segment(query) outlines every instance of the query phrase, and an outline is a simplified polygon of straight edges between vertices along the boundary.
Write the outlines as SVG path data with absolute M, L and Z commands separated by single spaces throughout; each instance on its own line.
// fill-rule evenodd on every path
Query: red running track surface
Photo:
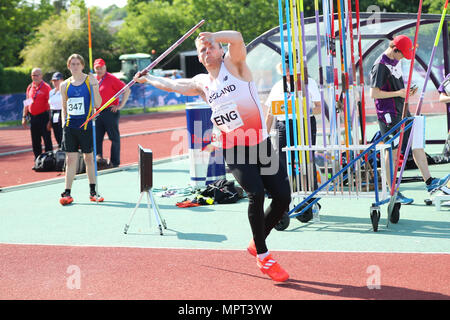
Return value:
M 78 247 L 0 244 L 0 299 L 96 299 L 107 300 L 111 299 L 182 300 L 251 300 L 344 299 L 414 299 L 427 300 L 450 299 L 450 280 L 446 266 L 450 264 L 450 254 L 374 253 L 342 252 L 274 252 L 274 256 L 290 274 L 290 279 L 284 283 L 273 282 L 257 269 L 254 259 L 244 250 L 211 250 L 89 247 Z M 376 287 L 369 289 L 368 284 Z
M 173 156 L 178 156 L 187 152 L 187 135 L 185 131 L 179 128 L 186 127 L 186 121 L 185 110 L 182 111 L 126 116 L 121 117 L 120 124 L 121 135 L 127 135 L 152 131 L 157 133 L 129 136 L 121 138 L 121 166 L 138 162 L 137 144 L 141 144 L 143 147 L 152 149 L 155 160 L 161 159 Z M 0 157 L 0 187 L 6 187 L 60 177 L 64 177 L 64 172 L 36 172 L 32 170 L 34 156 L 32 152 L 14 154 Z M 0 153 L 27 149 L 31 148 L 31 140 L 29 130 L 21 127 L 0 129 Z M 111 142 L 109 140 L 105 140 L 103 145 L 104 157 L 109 159 Z M 165 131 L 169 129 L 175 129 L 172 131 Z M 56 146 L 56 140 L 53 145 Z

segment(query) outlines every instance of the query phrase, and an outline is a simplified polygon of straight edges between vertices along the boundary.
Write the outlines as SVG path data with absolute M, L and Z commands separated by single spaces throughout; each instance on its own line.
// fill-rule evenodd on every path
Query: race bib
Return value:
M 67 102 L 67 113 L 70 115 L 75 116 L 80 115 L 84 115 L 85 113 L 84 98 L 82 97 L 72 97 L 74 98 L 69 98 Z
M 212 112 L 211 120 L 215 126 L 225 133 L 228 133 L 240 127 L 244 124 L 242 119 L 238 111 L 237 106 L 234 102 L 229 102 L 219 106 Z
M 57 112 L 53 114 L 53 118 L 52 122 L 54 123 L 58 123 L 59 121 L 60 114 L 61 113 Z

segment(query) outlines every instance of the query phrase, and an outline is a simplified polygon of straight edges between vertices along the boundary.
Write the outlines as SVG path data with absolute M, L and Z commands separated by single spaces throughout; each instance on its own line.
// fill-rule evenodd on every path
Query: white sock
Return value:
M 262 261 L 262 260 L 266 257 L 271 253 L 268 251 L 265 253 L 261 254 L 257 254 L 258 259 Z

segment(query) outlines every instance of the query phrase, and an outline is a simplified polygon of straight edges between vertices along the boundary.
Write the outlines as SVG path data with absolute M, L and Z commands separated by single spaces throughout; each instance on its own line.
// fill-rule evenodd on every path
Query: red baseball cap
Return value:
M 393 40 L 393 42 L 397 49 L 402 53 L 405 58 L 409 60 L 412 58 L 413 52 L 414 47 L 412 42 L 409 37 L 408 37 L 404 35 L 397 35 Z
M 94 68 L 97 67 L 101 67 L 105 65 L 106 64 L 104 60 L 100 58 L 98 60 L 97 58 L 94 62 Z

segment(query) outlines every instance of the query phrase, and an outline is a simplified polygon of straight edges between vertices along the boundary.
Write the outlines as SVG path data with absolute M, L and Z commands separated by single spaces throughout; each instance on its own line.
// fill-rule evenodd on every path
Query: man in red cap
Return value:
M 409 37 L 402 35 L 398 35 L 390 42 L 389 46 L 379 58 L 375 62 L 370 73 L 370 95 L 375 100 L 375 104 L 379 126 L 382 135 L 384 135 L 397 124 L 402 120 L 403 111 L 406 93 L 400 60 L 404 58 L 411 60 L 413 55 L 413 44 Z M 441 179 L 431 177 L 428 166 L 427 158 L 424 150 L 425 144 L 424 134 L 425 130 L 424 117 L 416 117 L 414 124 L 415 129 L 411 148 L 414 161 L 421 172 L 426 188 L 429 193 L 433 193 L 446 184 L 450 178 L 450 174 Z M 407 130 L 404 134 L 403 141 L 401 148 L 405 161 L 409 155 L 404 155 L 411 130 Z M 397 202 L 404 204 L 411 204 L 414 200 L 405 197 L 399 192 L 397 198 Z M 418 89 L 416 85 L 412 85 L 410 89 L 410 95 L 412 96 L 416 93 Z M 387 168 L 389 168 L 389 156 L 387 152 L 385 160 Z M 396 159 L 396 155 L 397 149 L 393 151 L 393 159 Z M 411 117 L 409 110 L 406 110 L 406 117 Z M 388 169 L 388 181 L 391 181 L 390 173 Z M 398 138 L 393 142 L 398 144 Z M 395 131 L 394 135 L 399 131 Z
M 119 103 L 119 97 L 107 108 L 100 113 L 96 119 L 96 136 L 97 158 L 103 158 L 103 143 L 105 132 L 106 132 L 111 143 L 110 161 L 113 167 L 118 167 L 120 164 L 120 138 L 119 125 L 120 111 L 126 103 L 131 92 L 128 88 L 124 92 L 122 98 Z M 123 82 L 113 75 L 107 72 L 105 61 L 100 58 L 94 61 L 94 71 L 96 72 L 99 83 L 99 89 L 102 100 L 105 104 L 109 100 L 126 85 Z

